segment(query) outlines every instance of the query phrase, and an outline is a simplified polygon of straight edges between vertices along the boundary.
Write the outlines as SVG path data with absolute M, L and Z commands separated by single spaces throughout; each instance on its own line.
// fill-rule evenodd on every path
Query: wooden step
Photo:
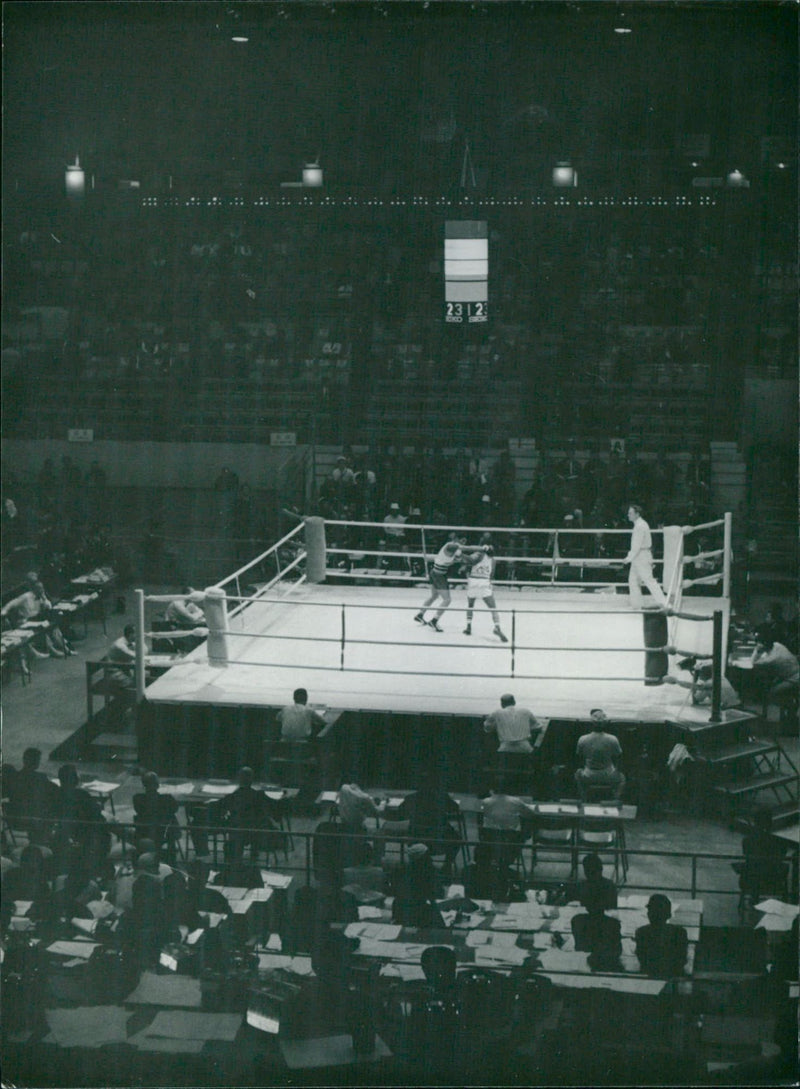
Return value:
M 729 796 L 740 797 L 766 789 L 797 782 L 799 777 L 795 774 L 784 774 L 751 779 L 740 783 L 724 784 L 713 786 L 715 792 Z
M 709 763 L 719 766 L 734 762 L 741 759 L 779 751 L 779 747 L 773 743 L 762 741 L 757 741 L 736 745 L 726 746 L 717 753 L 712 751 L 702 753 L 702 758 Z

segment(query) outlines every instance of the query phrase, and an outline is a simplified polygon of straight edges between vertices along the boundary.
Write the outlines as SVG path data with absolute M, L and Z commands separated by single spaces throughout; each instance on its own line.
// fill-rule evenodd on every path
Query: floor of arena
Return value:
M 501 693 L 512 691 L 518 702 L 544 717 L 586 717 L 591 707 L 602 706 L 612 718 L 641 721 L 707 720 L 710 711 L 691 707 L 688 690 L 672 684 L 646 685 L 642 618 L 628 606 L 628 596 L 575 589 L 529 588 L 497 591 L 502 625 L 510 641 L 504 645 L 493 633 L 492 617 L 483 602 L 476 602 L 471 637 L 464 634 L 466 604 L 463 590 L 455 589 L 452 604 L 441 620 L 442 634 L 413 620 L 427 594 L 426 587 L 302 585 L 285 593 L 276 587 L 268 599 L 256 599 L 230 621 L 227 665 L 209 661 L 205 643 L 146 688 L 147 699 L 154 702 L 205 702 L 230 705 L 279 706 L 288 702 L 295 687 L 306 687 L 315 706 L 414 713 L 482 715 L 498 704 Z M 679 649 L 670 659 L 669 674 L 689 678 L 676 669 L 680 654 L 711 654 L 712 623 L 669 618 L 669 643 Z M 680 611 L 709 619 L 715 610 L 722 611 L 725 637 L 728 619 L 727 602 L 719 598 L 693 597 L 684 600 Z

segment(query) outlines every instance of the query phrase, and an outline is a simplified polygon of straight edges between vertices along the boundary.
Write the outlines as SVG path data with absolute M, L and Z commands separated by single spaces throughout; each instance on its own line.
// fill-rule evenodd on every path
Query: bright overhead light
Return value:
M 621 35 L 628 34 L 632 33 L 632 28 L 624 26 L 614 27 L 614 32 Z
M 250 40 L 248 37 L 240 35 L 233 35 L 231 41 L 238 43 L 246 43 Z

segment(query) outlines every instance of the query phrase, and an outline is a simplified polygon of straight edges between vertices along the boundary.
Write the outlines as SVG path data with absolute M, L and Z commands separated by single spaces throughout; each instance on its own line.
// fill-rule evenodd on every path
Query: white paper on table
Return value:
M 273 889 L 268 887 L 257 889 L 252 889 L 248 890 L 245 899 L 251 902 L 266 902 L 273 896 Z
M 402 928 L 399 924 L 381 923 L 374 923 L 366 922 L 353 922 L 347 925 L 345 932 L 345 936 L 380 941 L 395 941 L 399 936 Z
M 314 975 L 310 956 L 300 955 L 291 957 L 290 970 L 297 975 L 306 976 Z
M 95 932 L 97 925 L 97 919 L 95 918 L 89 920 L 76 917 L 71 919 L 71 925 L 85 933 L 90 935 Z
M 800 913 L 800 907 L 775 899 L 768 899 L 754 906 L 756 910 L 767 913 L 772 915 L 783 916 L 791 920 Z
M 647 895 L 636 894 L 618 895 L 618 908 L 625 908 L 646 909 L 649 898 Z
M 319 795 L 318 802 L 337 803 L 338 801 L 338 792 L 334 791 L 324 791 Z
M 517 935 L 512 932 L 495 933 L 487 930 L 476 930 L 470 932 L 467 936 L 465 942 L 466 946 L 475 948 L 480 946 L 489 945 L 506 948 L 516 946 L 517 939 Z
M 253 901 L 249 899 L 240 899 L 232 902 L 231 906 L 232 914 L 240 914 L 244 915 L 248 912 Z
M 187 795 L 195 793 L 195 785 L 190 782 L 175 784 L 162 784 L 159 789 L 161 793 L 172 795 Z
M 85 959 L 89 958 L 97 947 L 98 943 L 94 942 L 75 940 L 76 941 L 62 940 L 57 940 L 47 947 L 47 951 L 56 954 Z
M 220 890 L 227 900 L 232 901 L 239 900 L 245 897 L 248 892 L 247 887 L 221 886 Z
M 115 913 L 116 909 L 113 904 L 106 900 L 94 900 L 87 903 L 87 909 L 91 912 L 94 919 L 103 919 Z
M 82 784 L 83 789 L 88 791 L 103 794 L 109 794 L 119 788 L 121 784 L 117 782 L 109 782 L 96 779 Z
M 369 905 L 360 905 L 358 908 L 359 921 L 379 919 L 383 917 L 384 913 L 384 909 L 383 909 Z
M 487 945 L 478 947 L 475 951 L 475 963 L 481 965 L 493 965 L 497 964 L 510 965 L 522 965 L 529 956 L 529 951 L 515 946 L 509 947 Z
M 423 969 L 418 965 L 401 963 L 399 964 L 390 963 L 383 966 L 380 970 L 380 976 L 390 978 L 399 978 L 405 981 L 423 980 L 426 978 Z
M 785 916 L 774 914 L 765 914 L 755 926 L 755 929 L 762 929 L 772 932 L 787 932 L 792 928 L 793 919 Z
M 591 817 L 608 817 L 619 816 L 619 811 L 617 808 L 601 806 L 587 805 L 584 808 L 584 815 Z
M 292 960 L 291 956 L 278 953 L 258 953 L 259 966 L 259 970 L 288 969 Z
M 277 791 L 265 790 L 264 793 L 266 797 L 272 800 L 278 801 L 283 800 L 285 796 L 283 791 Z
M 270 871 L 261 870 L 261 876 L 264 884 L 274 888 L 288 888 L 293 878 L 289 875 Z
M 582 971 L 589 971 L 588 958 L 589 954 L 585 952 L 568 952 L 558 949 L 542 950 L 539 956 L 539 962 L 542 969 L 561 970 L 569 972 Z
M 213 795 L 226 795 L 231 794 L 238 789 L 237 784 L 218 784 L 204 783 L 201 788 L 201 792 Z
M 587 989 L 595 988 L 610 990 L 623 993 L 633 993 L 647 995 L 657 995 L 661 993 L 666 985 L 666 980 L 646 979 L 640 977 L 604 976 L 588 972 L 584 975 L 566 974 L 545 974 L 555 985 Z
M 211 929 L 216 928 L 223 920 L 227 918 L 227 914 L 212 912 L 198 912 L 198 914 L 208 919 L 208 928 Z
M 503 914 L 494 915 L 492 922 L 492 929 L 518 931 L 525 928 L 525 917 L 517 915 Z

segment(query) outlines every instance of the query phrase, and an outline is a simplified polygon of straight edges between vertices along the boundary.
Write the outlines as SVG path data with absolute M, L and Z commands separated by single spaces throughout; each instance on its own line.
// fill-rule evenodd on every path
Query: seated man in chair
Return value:
M 141 777 L 143 793 L 134 794 L 132 799 L 137 840 L 144 838 L 152 840 L 158 850 L 166 844 L 169 858 L 173 856 L 178 832 L 176 815 L 178 806 L 175 798 L 168 794 L 159 793 L 160 782 L 155 772 L 144 772 Z
M 590 713 L 593 723 L 591 732 L 583 735 L 579 738 L 576 751 L 578 759 L 582 764 L 574 774 L 581 800 L 586 801 L 590 787 L 608 788 L 609 796 L 617 800 L 621 798 L 626 779 L 618 765 L 623 752 L 616 736 L 606 732 L 607 717 L 603 709 L 593 709 Z
M 636 953 L 642 971 L 649 975 L 666 978 L 682 975 L 686 964 L 688 945 L 688 936 L 684 927 L 670 924 L 671 903 L 668 897 L 662 894 L 654 894 L 649 899 L 647 909 L 649 923 L 638 928 L 635 935 Z
M 277 850 L 282 849 L 285 835 L 280 831 L 272 818 L 271 804 L 264 792 L 253 788 L 254 771 L 245 765 L 238 773 L 239 786 L 234 792 L 222 798 L 214 807 L 214 816 L 210 818 L 211 825 L 217 821 L 229 827 L 225 848 L 226 862 L 240 862 L 243 856 L 244 847 L 249 845 L 252 853 L 261 850 Z

